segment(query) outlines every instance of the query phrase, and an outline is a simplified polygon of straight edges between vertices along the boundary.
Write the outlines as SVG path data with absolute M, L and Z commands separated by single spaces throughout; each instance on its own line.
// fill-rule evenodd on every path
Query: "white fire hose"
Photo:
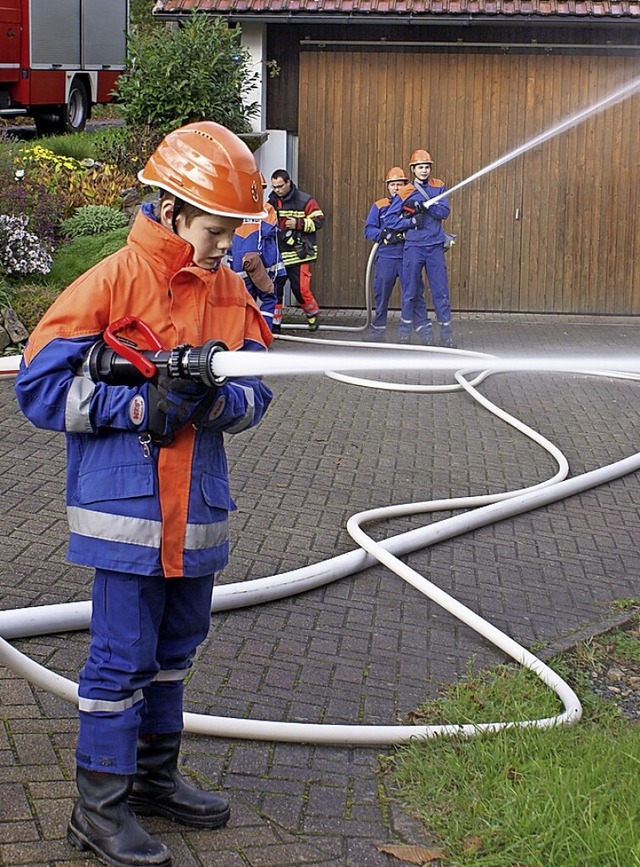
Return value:
M 489 411 L 541 446 L 555 459 L 559 469 L 550 479 L 531 487 L 494 494 L 395 505 L 364 511 L 348 519 L 347 530 L 360 548 L 327 560 L 279 575 L 214 588 L 211 612 L 257 605 L 315 589 L 380 563 L 540 678 L 559 697 L 564 709 L 555 716 L 539 719 L 456 725 L 364 725 L 295 723 L 222 717 L 184 713 L 185 731 L 227 738 L 324 744 L 389 745 L 446 734 L 472 735 L 482 731 L 496 731 L 509 727 L 547 727 L 575 723 L 583 714 L 579 698 L 567 683 L 548 666 L 514 640 L 397 558 L 406 554 L 577 494 L 640 469 L 640 453 L 599 469 L 568 479 L 569 466 L 563 454 L 548 440 L 480 395 L 475 388 L 498 364 L 493 356 L 447 350 L 450 370 L 457 366 L 456 384 L 410 386 L 356 379 L 338 372 L 324 371 L 333 378 L 367 387 L 439 392 L 463 389 Z M 77 705 L 77 684 L 36 663 L 9 643 L 12 639 L 88 628 L 91 610 L 90 601 L 2 611 L 0 615 L 0 663 L 38 687 Z M 367 523 L 401 516 L 462 509 L 469 511 L 376 543 L 362 528 Z M 13 378 L 20 357 L 0 359 L 0 378 Z M 589 370 L 590 374 L 639 380 L 637 373 Z M 470 382 L 462 371 L 469 365 L 476 373 Z M 480 358 L 486 359 L 486 371 L 478 371 Z M 440 351 L 428 348 L 431 355 L 434 359 Z M 363 343 L 339 345 L 363 347 Z

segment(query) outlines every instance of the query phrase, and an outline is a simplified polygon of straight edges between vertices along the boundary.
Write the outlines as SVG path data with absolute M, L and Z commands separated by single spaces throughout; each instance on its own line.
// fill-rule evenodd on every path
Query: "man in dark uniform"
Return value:
M 275 285 L 277 300 L 274 321 L 274 331 L 278 332 L 281 326 L 284 289 L 287 279 L 289 279 L 292 291 L 298 303 L 306 315 L 310 331 L 316 331 L 319 326 L 319 306 L 311 290 L 311 277 L 310 262 L 317 259 L 318 251 L 315 233 L 324 226 L 325 217 L 317 201 L 309 194 L 298 189 L 285 169 L 278 169 L 271 176 L 272 191 L 268 200 L 278 214 L 278 239 L 284 265 L 286 269 L 286 275 L 276 278 Z

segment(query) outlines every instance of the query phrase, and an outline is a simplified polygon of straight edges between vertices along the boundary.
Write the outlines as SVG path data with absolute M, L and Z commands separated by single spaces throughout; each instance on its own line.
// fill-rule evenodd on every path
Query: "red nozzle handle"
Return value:
M 127 315 L 112 323 L 105 329 L 103 337 L 105 343 L 119 355 L 124 358 L 130 363 L 147 379 L 152 379 L 157 373 L 157 367 L 137 349 L 117 336 L 118 332 L 130 325 L 134 325 L 150 344 L 152 349 L 161 350 L 166 348 L 152 329 L 137 316 Z

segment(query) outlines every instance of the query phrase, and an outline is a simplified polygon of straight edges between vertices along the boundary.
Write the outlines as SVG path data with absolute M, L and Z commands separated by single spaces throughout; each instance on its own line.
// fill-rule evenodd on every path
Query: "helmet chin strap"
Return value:
M 176 196 L 174 200 L 173 208 L 172 212 L 171 223 L 172 229 L 174 234 L 178 235 L 176 223 L 177 217 L 182 209 L 184 202 L 182 199 Z

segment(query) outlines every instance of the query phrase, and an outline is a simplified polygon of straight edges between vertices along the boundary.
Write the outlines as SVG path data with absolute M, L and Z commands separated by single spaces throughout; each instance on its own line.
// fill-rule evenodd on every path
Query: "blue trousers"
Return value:
M 372 330 L 383 331 L 386 327 L 389 301 L 397 279 L 402 279 L 402 271 L 403 261 L 402 257 L 394 258 L 377 256 L 375 263 L 374 284 L 375 313 L 372 322 Z
M 276 305 L 276 295 L 275 288 L 273 292 L 267 292 L 260 289 L 251 282 L 251 286 L 247 289 L 260 308 L 260 312 L 270 328 L 272 330 Z
M 76 753 L 77 765 L 89 770 L 125 775 L 135 774 L 138 735 L 146 733 L 166 734 L 181 731 L 183 727 L 183 682 L 198 647 L 209 631 L 213 576 L 171 579 L 134 575 L 97 569 L 92 594 L 91 636 L 89 654 L 79 679 L 79 735 Z
M 403 265 L 401 319 L 398 333 L 408 335 L 413 331 L 428 331 L 431 327 L 425 296 L 425 286 L 423 280 L 423 268 L 426 273 L 436 317 L 439 323 L 448 324 L 451 320 L 451 311 L 449 295 L 448 276 L 445 260 L 444 245 L 439 244 L 423 247 L 405 247 Z

